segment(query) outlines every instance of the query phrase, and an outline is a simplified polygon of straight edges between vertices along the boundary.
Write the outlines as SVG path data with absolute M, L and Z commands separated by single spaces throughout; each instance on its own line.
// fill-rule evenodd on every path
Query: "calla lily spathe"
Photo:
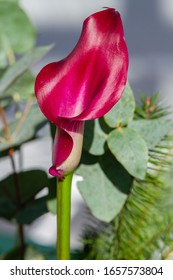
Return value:
M 123 92 L 127 80 L 128 62 L 128 53 L 126 43 L 124 37 L 123 25 L 119 13 L 112 8 L 109 8 L 88 16 L 84 22 L 80 38 L 76 46 L 68 56 L 59 62 L 54 62 L 47 65 L 41 70 L 36 79 L 35 86 L 35 93 L 41 110 L 48 120 L 52 122 L 57 126 L 57 130 L 54 142 L 53 155 L 53 164 L 49 171 L 52 175 L 62 178 L 76 167 L 79 162 L 82 148 L 82 142 L 84 126 L 84 121 L 99 118 L 108 112 L 119 100 Z

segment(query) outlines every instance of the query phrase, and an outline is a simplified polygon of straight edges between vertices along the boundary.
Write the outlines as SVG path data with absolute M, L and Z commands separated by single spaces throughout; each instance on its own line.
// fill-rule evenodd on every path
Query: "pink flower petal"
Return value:
M 54 62 L 44 67 L 40 72 L 37 77 L 35 85 L 35 90 L 39 105 L 42 111 L 49 120 L 56 123 L 57 117 L 69 118 L 71 119 L 84 120 L 97 118 L 107 113 L 120 98 L 123 92 L 126 83 L 128 64 L 128 54 L 124 36 L 123 27 L 119 13 L 112 9 L 107 9 L 92 15 L 85 20 L 80 38 L 76 46 L 69 56 L 58 62 Z
M 67 174 L 74 169 L 75 169 L 78 164 L 80 160 L 82 149 L 83 136 L 84 122 L 76 121 L 68 122 L 68 120 L 64 119 L 58 119 L 59 128 L 57 125 L 53 148 L 53 156 L 52 160 L 53 164 L 51 168 L 49 169 L 49 173 L 53 176 L 57 176 L 61 179 L 63 179 L 66 174 Z
M 109 8 L 108 9 L 98 12 L 88 17 L 84 22 L 82 32 L 78 42 L 73 51 L 64 59 L 58 62 L 53 62 L 44 67 L 37 76 L 35 84 L 35 91 L 38 103 L 43 113 L 49 120 L 57 125 L 57 132 L 55 138 L 53 152 L 53 165 L 50 169 L 50 173 L 54 176 L 62 177 L 69 172 L 73 170 L 79 161 L 82 148 L 83 121 L 97 118 L 102 116 L 108 112 L 119 100 L 123 92 L 127 80 L 128 60 L 128 53 L 124 37 L 124 33 L 121 19 L 119 13 L 113 9 Z

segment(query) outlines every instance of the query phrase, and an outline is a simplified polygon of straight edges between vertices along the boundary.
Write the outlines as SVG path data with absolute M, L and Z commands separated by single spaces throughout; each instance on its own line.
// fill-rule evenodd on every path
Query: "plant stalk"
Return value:
M 0 103 L 0 115 L 2 122 L 4 131 L 5 139 L 8 140 L 6 141 L 10 143 L 11 141 L 11 137 L 10 132 L 7 121 L 5 113 L 3 108 Z
M 10 149 L 9 150 L 9 155 L 11 162 L 13 170 L 13 175 L 14 183 L 16 194 L 17 205 L 19 210 L 21 209 L 21 203 L 20 188 L 17 174 L 16 169 L 15 163 L 13 155 L 14 154 L 14 150 L 12 148 Z M 18 230 L 20 245 L 20 259 L 23 260 L 24 260 L 25 250 L 24 232 L 24 228 L 23 225 L 18 224 Z
M 72 181 L 73 173 L 70 173 L 62 180 L 57 181 L 57 248 L 57 259 L 60 260 L 69 260 L 70 258 L 70 235 L 71 215 L 71 185 Z

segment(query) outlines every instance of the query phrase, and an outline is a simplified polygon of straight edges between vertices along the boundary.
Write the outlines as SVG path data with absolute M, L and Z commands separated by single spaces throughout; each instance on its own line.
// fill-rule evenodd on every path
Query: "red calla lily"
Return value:
M 109 8 L 88 16 L 84 22 L 82 32 L 77 45 L 69 55 L 61 61 L 48 64 L 41 70 L 36 79 L 35 86 L 35 91 L 39 106 L 46 117 L 57 126 L 57 130 L 54 142 L 53 157 L 53 165 L 49 171 L 52 175 L 62 178 L 76 167 L 79 162 L 82 148 L 82 141 L 84 125 L 84 121 L 99 118 L 108 112 L 119 100 L 123 92 L 127 80 L 128 60 L 128 54 L 127 47 L 125 42 L 122 22 L 119 13 L 112 8 Z

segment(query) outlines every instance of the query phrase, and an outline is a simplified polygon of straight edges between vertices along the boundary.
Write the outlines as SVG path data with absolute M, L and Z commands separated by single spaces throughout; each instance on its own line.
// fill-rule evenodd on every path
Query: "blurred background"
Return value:
M 124 25 L 125 35 L 129 51 L 130 66 L 129 71 L 129 80 L 138 100 L 139 91 L 149 95 L 160 91 L 161 98 L 165 100 L 165 103 L 173 106 L 173 96 L 172 92 L 173 88 L 173 0 L 147 0 L 143 1 L 135 0 L 81 0 L 65 0 L 61 1 L 53 0 L 21 0 L 21 5 L 27 13 L 34 24 L 38 34 L 37 45 L 45 45 L 54 43 L 54 48 L 50 51 L 48 55 L 33 67 L 33 72 L 37 74 L 41 67 L 52 61 L 61 59 L 67 55 L 74 47 L 79 37 L 83 20 L 89 15 L 99 10 L 103 7 L 112 7 L 117 9 L 121 14 Z M 48 138 L 44 138 L 23 145 L 22 151 L 24 160 L 23 164 L 25 169 L 37 167 L 48 169 L 51 162 L 51 140 Z M 56 238 L 56 221 L 54 216 L 50 214 L 46 214 L 40 218 L 29 227 L 26 228 L 26 234 L 32 240 L 41 244 L 50 245 L 54 245 Z M 86 223 L 85 216 L 85 205 L 76 187 L 77 175 L 74 179 L 72 198 L 72 248 L 80 248 L 80 237 L 83 227 Z M 0 162 L 0 176 L 3 177 L 10 173 L 8 159 L 4 158 Z M 12 232 L 16 229 L 6 222 L 0 221 L 0 232 Z

